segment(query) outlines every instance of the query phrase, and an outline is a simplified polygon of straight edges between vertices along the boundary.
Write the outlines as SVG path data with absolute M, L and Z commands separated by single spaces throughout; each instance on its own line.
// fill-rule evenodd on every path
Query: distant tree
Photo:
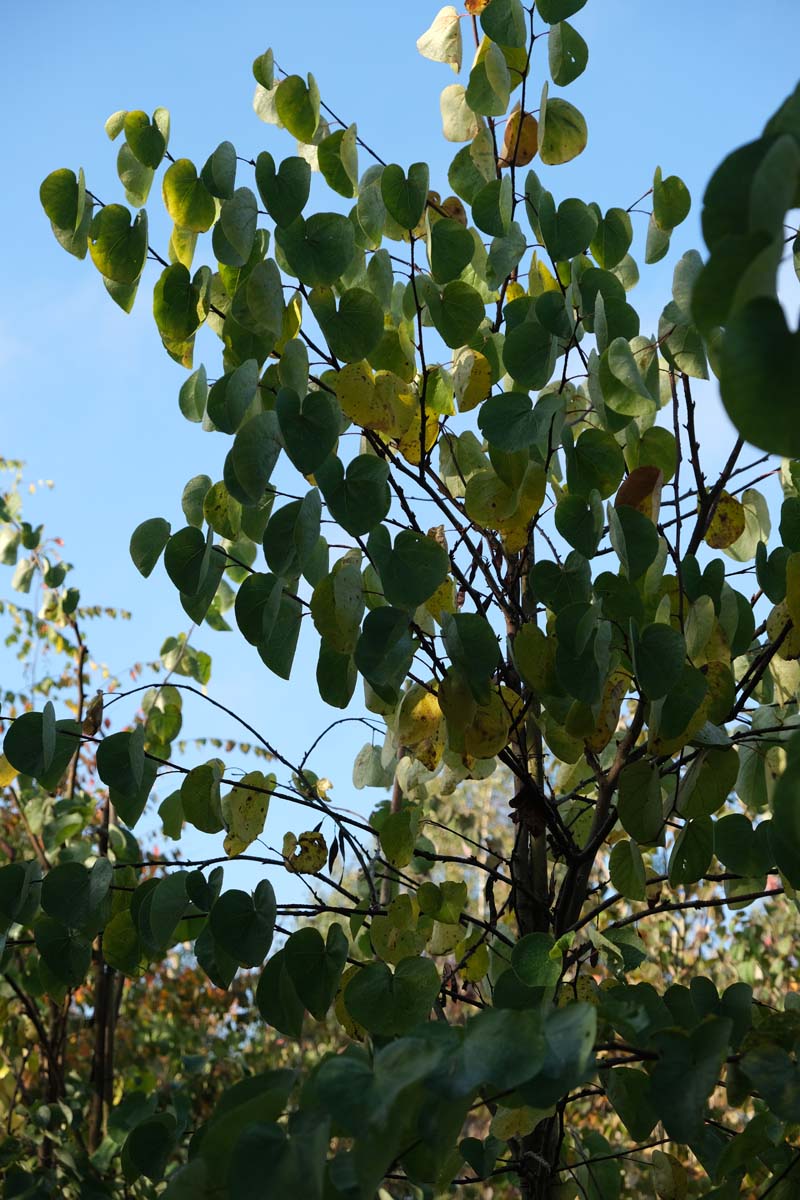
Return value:
M 367 821 L 329 802 L 323 734 L 298 762 L 246 723 L 275 770 L 236 775 L 218 758 L 188 769 L 170 760 L 176 682 L 134 730 L 109 733 L 96 748 L 96 769 L 122 826 L 137 824 L 160 771 L 182 771 L 183 783 L 160 807 L 166 825 L 222 834 L 228 858 L 250 855 L 276 799 L 304 810 L 280 857 L 258 859 L 308 878 L 308 902 L 280 905 L 267 877 L 253 891 L 223 890 L 221 869 L 140 869 L 132 835 L 87 822 L 81 862 L 63 854 L 42 883 L 1 884 L 14 949 L 28 940 L 54 994 L 83 983 L 96 937 L 98 970 L 135 979 L 187 942 L 213 984 L 228 990 L 240 968 L 262 968 L 255 999 L 264 1022 L 291 1039 L 333 1010 L 349 1043 L 308 1072 L 274 1069 L 233 1085 L 204 1124 L 165 1100 L 130 1130 L 121 1152 L 130 1194 L 196 1198 L 438 1196 L 485 1181 L 533 1198 L 758 1194 L 788 1200 L 800 1180 L 796 993 L 779 1008 L 739 981 L 719 992 L 698 953 L 691 977 L 638 931 L 736 904 L 758 922 L 800 884 L 798 693 L 800 648 L 800 465 L 785 461 L 778 544 L 770 550 L 771 514 L 755 483 L 780 469 L 745 453 L 745 438 L 768 452 L 800 456 L 797 343 L 776 297 L 776 272 L 787 244 L 786 214 L 800 198 L 800 90 L 712 175 L 703 203 L 707 261 L 695 250 L 681 257 L 655 339 L 642 334 L 631 296 L 638 278 L 632 218 L 650 201 L 643 261 L 660 261 L 691 206 L 685 183 L 657 167 L 643 195 L 606 211 L 576 198 L 553 199 L 547 169 L 574 159 L 588 142 L 585 116 L 538 76 L 563 89 L 587 67 L 588 46 L 569 21 L 585 0 L 468 0 L 466 15 L 443 7 L 417 47 L 461 73 L 463 32 L 476 41 L 471 69 L 442 93 L 444 136 L 458 148 L 443 188 L 423 163 L 389 164 L 321 101 L 315 78 L 281 72 L 269 50 L 254 61 L 256 114 L 298 139 L 297 155 L 244 157 L 224 141 L 201 167 L 170 154 L 168 113 L 117 112 L 107 122 L 128 204 L 102 203 L 69 168 L 44 180 L 41 202 L 63 247 L 95 264 L 114 302 L 132 308 L 148 259 L 159 263 L 152 308 L 166 352 L 191 372 L 179 393 L 183 415 L 228 439 L 220 480 L 198 475 L 182 491 L 183 527 L 153 516 L 134 530 L 130 554 L 144 576 L 161 559 L 190 619 L 227 630 L 227 612 L 267 669 L 289 679 L 299 636 L 319 639 L 316 681 L 297 679 L 297 707 L 312 686 L 333 708 L 346 709 L 362 683 L 369 737 L 354 766 L 354 784 L 392 790 Z M 5 756 L 38 795 L 51 793 L 92 734 L 47 707 L 17 716 L 5 737 Z M 695 393 L 711 367 L 740 436 L 712 480 L 695 431 Z M 500 763 L 508 807 L 459 821 L 468 781 L 492 777 Z M 161 193 L 174 230 L 163 253 L 150 246 L 144 202 L 165 159 Z M 194 366 L 195 338 L 205 325 L 222 341 L 221 372 Z M 313 169 L 347 207 L 305 216 Z M 113 1127 L 115 1099 L 95 1083 L 97 1135 Z M 91 1137 L 85 1179 L 105 1173 Z M 726 941 L 759 949 L 737 924 Z M 453 824 L 468 849 L 451 853 Z

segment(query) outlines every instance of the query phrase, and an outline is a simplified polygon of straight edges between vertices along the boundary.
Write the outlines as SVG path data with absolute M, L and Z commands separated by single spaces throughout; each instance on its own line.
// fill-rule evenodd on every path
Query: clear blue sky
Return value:
M 89 187 L 102 198 L 123 199 L 115 170 L 117 148 L 103 134 L 104 119 L 116 109 L 168 107 L 172 115 L 171 152 L 202 164 L 209 152 L 226 137 L 248 158 L 267 148 L 280 158 L 295 151 L 288 135 L 260 123 L 252 111 L 251 59 L 270 45 L 286 71 L 315 72 L 324 100 L 389 161 L 429 160 L 433 186 L 446 193 L 446 168 L 456 149 L 441 139 L 438 93 L 455 79 L 448 67 L 422 60 L 414 46 L 440 5 L 416 0 L 400 4 L 240 1 L 226 7 L 200 2 L 112 4 L 91 11 L 44 0 L 7 9 L 1 55 L 6 183 L 1 195 L 5 298 L 0 315 L 1 453 L 28 460 L 30 476 L 54 478 L 56 493 L 31 500 L 29 514 L 63 537 L 86 601 L 131 607 L 135 618 L 129 626 L 110 625 L 93 633 L 92 653 L 120 672 L 132 660 L 154 658 L 163 638 L 186 627 L 186 619 L 161 568 L 146 582 L 136 574 L 126 550 L 131 529 L 143 518 L 161 514 L 181 525 L 180 493 L 187 478 L 202 471 L 220 478 L 224 443 L 182 420 L 176 396 L 185 372 L 166 358 L 153 325 L 146 283 L 130 317 L 109 300 L 92 265 L 67 256 L 52 238 L 38 199 L 39 181 L 54 167 L 84 165 Z M 694 199 L 691 217 L 677 234 L 667 263 L 643 270 L 635 300 L 644 316 L 643 333 L 654 326 L 669 293 L 672 265 L 685 249 L 702 246 L 698 220 L 702 189 L 712 169 L 733 146 L 750 139 L 797 81 L 796 0 L 763 0 L 757 7 L 742 0 L 678 0 L 669 6 L 641 0 L 591 0 L 572 20 L 590 44 L 589 70 L 565 92 L 588 116 L 589 148 L 574 164 L 544 170 L 554 194 L 626 206 L 649 187 L 655 165 L 685 178 Z M 339 715 L 313 699 L 314 638 L 299 655 L 292 684 L 281 684 L 238 637 L 203 631 L 195 641 L 215 658 L 210 694 L 243 713 L 291 757 L 298 757 L 324 724 Z M 350 764 L 364 732 L 350 725 L 310 765 L 334 779 L 339 804 L 364 804 L 350 786 Z M 709 391 L 700 426 L 721 456 L 728 448 L 723 415 Z M 189 706 L 188 735 L 210 734 L 219 727 L 210 710 Z M 633 250 L 642 262 L 645 216 Z M 208 354 L 209 374 L 217 375 L 219 357 Z M 0 656 L 2 677 L 13 667 Z

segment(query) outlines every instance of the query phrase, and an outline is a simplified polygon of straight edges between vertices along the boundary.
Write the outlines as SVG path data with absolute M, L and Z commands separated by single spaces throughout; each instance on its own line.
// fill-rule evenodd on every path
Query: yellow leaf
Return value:
M 442 617 L 445 613 L 453 614 L 457 611 L 456 598 L 456 589 L 454 581 L 448 577 L 425 603 L 425 608 L 436 621 L 441 623 Z
M 526 295 L 524 287 L 517 280 L 512 280 L 508 285 L 506 291 L 506 302 L 509 303 Z
M 499 692 L 492 692 L 487 705 L 477 705 L 471 720 L 464 730 L 463 741 L 465 753 L 476 758 L 491 758 L 507 746 L 511 721 L 505 704 Z
M 739 539 L 745 530 L 746 518 L 744 507 L 739 501 L 726 492 L 722 492 L 713 516 L 704 536 L 704 541 L 711 547 L 717 549 L 726 549 Z
M 269 806 L 269 795 L 265 793 L 274 789 L 276 781 L 274 773 L 266 777 L 261 771 L 252 771 L 245 775 L 240 782 L 221 801 L 221 809 L 227 832 L 223 845 L 226 854 L 230 857 L 238 856 L 254 841 L 259 837 L 263 830 Z
M 318 872 L 326 865 L 328 850 L 324 836 L 320 833 L 315 831 L 301 833 L 298 837 L 291 833 L 287 833 L 283 838 L 282 852 L 287 870 L 291 872 L 301 874 Z
M 545 1110 L 540 1110 L 529 1106 L 525 1106 L 509 1109 L 499 1106 L 491 1122 L 491 1133 L 502 1140 L 506 1140 L 512 1137 L 521 1137 L 531 1132 L 539 1122 L 555 1112 L 554 1106 Z
M 530 113 L 523 113 L 517 107 L 510 115 L 506 123 L 504 138 L 499 160 L 499 166 L 524 166 L 530 163 L 537 153 L 538 145 L 538 121 Z
M 0 787 L 5 787 L 11 784 L 16 777 L 18 773 L 16 769 L 12 767 L 5 755 L 0 755 Z
M 789 574 L 787 561 L 787 599 L 776 605 L 767 618 L 766 632 L 769 639 L 772 643 L 779 637 L 787 622 L 792 621 L 791 627 L 781 643 L 777 651 L 777 657 L 786 660 L 792 660 L 800 658 L 800 623 L 796 624 L 792 620 L 788 600 L 788 590 Z
M 417 399 L 413 398 L 414 410 L 412 420 L 406 429 L 400 436 L 396 436 L 397 449 L 407 462 L 415 465 L 420 462 L 421 452 L 421 430 L 422 426 L 420 405 Z M 427 452 L 431 450 L 437 441 L 439 433 L 439 427 L 437 415 L 426 409 L 425 448 Z

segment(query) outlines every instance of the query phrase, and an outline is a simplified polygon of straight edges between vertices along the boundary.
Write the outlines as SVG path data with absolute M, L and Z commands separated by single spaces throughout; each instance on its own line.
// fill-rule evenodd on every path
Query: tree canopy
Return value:
M 585 0 L 467 0 L 467 13 L 442 7 L 416 48 L 456 73 L 441 95 L 442 133 L 457 148 L 444 181 L 423 162 L 389 163 L 322 99 L 314 76 L 286 73 L 268 49 L 253 61 L 255 114 L 297 139 L 297 153 L 278 162 L 269 148 L 247 159 L 225 140 L 200 164 L 179 155 L 167 110 L 114 112 L 106 121 L 125 202 L 97 196 L 76 166 L 55 169 L 41 184 L 41 203 L 62 248 L 95 266 L 114 304 L 149 303 L 165 352 L 186 369 L 179 410 L 221 446 L 219 479 L 200 473 L 185 484 L 170 515 L 136 513 L 129 554 L 142 576 L 164 569 L 187 618 L 249 644 L 253 671 L 292 680 L 299 712 L 311 687 L 336 711 L 364 695 L 361 715 L 333 716 L 300 761 L 288 756 L 254 714 L 233 714 L 267 761 L 242 768 L 242 746 L 188 765 L 175 751 L 184 691 L 208 697 L 209 660 L 184 637 L 162 645 L 160 676 L 128 729 L 87 698 L 79 593 L 10 500 L 1 509 L 3 555 L 21 592 L 41 577 L 45 610 L 76 668 L 71 715 L 12 696 L 1 766 L 24 819 L 0 873 L 4 981 L 34 1025 L 49 1003 L 45 1107 L 60 1110 L 58 1137 L 14 1138 L 10 1103 L 6 1195 L 235 1200 L 292 1193 L 319 1200 L 495 1194 L 603 1200 L 632 1195 L 790 1198 L 798 1184 L 800 1004 L 754 933 L 769 918 L 787 953 L 800 877 L 798 688 L 800 684 L 800 357 L 777 292 L 777 271 L 797 234 L 786 218 L 800 203 L 800 89 L 712 173 L 701 204 L 704 247 L 681 256 L 654 335 L 644 332 L 634 297 L 640 271 L 664 258 L 692 203 L 683 179 L 649 163 L 645 192 L 604 211 L 592 200 L 560 195 L 557 169 L 585 151 L 591 121 L 561 94 L 587 67 L 589 49 L 578 27 Z M 240 1079 L 218 1078 L 213 1103 L 152 1076 L 150 1090 L 114 1087 L 114 1029 L 122 979 L 139 986 L 171 958 L 208 978 L 217 1014 L 221 995 L 252 995 L 251 1037 L 278 1032 L 283 1057 L 264 1064 L 242 1047 Z M 330 791 L 324 745 L 346 719 L 366 726 L 352 785 L 385 794 L 367 818 Z M 695 429 L 698 395 L 715 381 L 739 436 L 712 477 Z M 90 1011 L 96 1040 L 81 1091 L 59 1069 L 59 1031 L 76 1008 Z M 136 831 L 156 794 L 163 831 L 180 846 L 171 860 L 148 853 Z M 185 827 L 219 836 L 219 855 L 197 864 L 179 852 Z M 279 853 L 263 853 L 275 806 L 298 811 Z M 167 246 L 151 244 L 146 204 L 162 202 L 173 228 Z M 315 681 L 292 671 L 300 638 L 318 647 Z M 234 885 L 237 860 L 261 863 L 265 873 L 251 892 Z M 308 886 L 303 903 L 282 903 L 279 882 L 290 873 Z M 779 515 L 755 486 L 770 473 L 784 489 Z M 723 947 L 748 947 L 736 980 Z

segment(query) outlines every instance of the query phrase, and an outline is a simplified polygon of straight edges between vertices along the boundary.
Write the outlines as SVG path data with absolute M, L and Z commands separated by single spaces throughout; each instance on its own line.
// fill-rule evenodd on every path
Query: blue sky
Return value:
M 414 47 L 439 5 L 415 0 L 398 5 L 310 0 L 296 4 L 241 1 L 224 9 L 207 3 L 112 5 L 91 12 L 47 1 L 6 12 L 1 52 L 6 185 L 1 196 L 6 302 L 0 312 L 0 372 L 3 412 L 1 453 L 28 461 L 30 477 L 55 479 L 55 492 L 31 498 L 27 512 L 61 537 L 86 601 L 132 608 L 134 622 L 92 630 L 92 653 L 119 672 L 131 661 L 154 658 L 163 639 L 188 623 L 161 568 L 146 582 L 137 575 L 126 551 L 131 530 L 141 519 L 160 514 L 181 525 L 180 494 L 185 480 L 202 471 L 220 478 L 224 441 L 184 422 L 176 398 L 185 372 L 165 357 L 151 318 L 146 283 L 130 317 L 112 305 L 91 265 L 66 256 L 52 237 L 38 201 L 39 182 L 54 167 L 84 165 L 89 187 L 104 200 L 123 198 L 115 173 L 116 147 L 105 138 L 102 122 L 115 109 L 168 107 L 172 115 L 171 152 L 201 164 L 221 139 L 231 139 L 244 157 L 268 148 L 278 158 L 295 152 L 289 136 L 259 122 L 252 110 L 252 58 L 271 44 L 284 70 L 315 73 L 325 101 L 389 162 L 430 161 L 433 185 L 446 194 L 446 168 L 458 147 L 443 142 L 440 126 L 438 93 L 455 79 L 447 66 L 424 61 Z M 635 299 L 643 315 L 643 332 L 653 328 L 669 293 L 672 265 L 688 247 L 701 247 L 699 204 L 708 175 L 727 151 L 753 137 L 797 78 L 794 0 L 711 0 L 660 5 L 641 0 L 591 0 L 572 20 L 590 45 L 589 70 L 565 92 L 588 118 L 587 152 L 567 167 L 546 169 L 546 184 L 556 194 L 627 206 L 650 186 L 655 165 L 685 178 L 694 199 L 691 217 L 676 234 L 668 262 L 643 270 Z M 313 698 L 314 649 L 299 654 L 291 685 L 270 675 L 238 635 L 203 631 L 195 641 L 215 658 L 210 694 L 241 712 L 295 759 L 337 714 Z M 347 806 L 365 803 L 350 787 L 350 763 L 364 739 L 358 726 L 344 726 L 310 764 L 335 781 L 334 801 Z M 699 413 L 701 433 L 715 461 L 729 449 L 725 418 L 709 387 Z M 187 735 L 208 735 L 220 728 L 211 711 L 187 704 Z M 647 217 L 641 217 L 634 252 L 641 263 Z M 164 249 L 167 226 L 157 221 L 153 241 Z M 209 375 L 217 375 L 218 357 L 208 353 Z M 547 58 L 544 39 L 536 53 L 540 64 Z M 471 41 L 465 36 L 465 65 L 470 65 Z M 14 668 L 0 656 L 3 679 Z

